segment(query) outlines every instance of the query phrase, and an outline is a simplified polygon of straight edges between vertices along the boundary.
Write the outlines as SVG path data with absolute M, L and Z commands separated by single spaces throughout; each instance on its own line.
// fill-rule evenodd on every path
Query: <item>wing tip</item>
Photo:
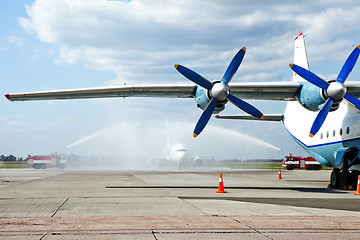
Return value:
M 6 94 L 5 97 L 10 101 L 14 101 L 10 98 L 10 94 Z
M 215 115 L 215 118 L 219 118 L 219 115 Z

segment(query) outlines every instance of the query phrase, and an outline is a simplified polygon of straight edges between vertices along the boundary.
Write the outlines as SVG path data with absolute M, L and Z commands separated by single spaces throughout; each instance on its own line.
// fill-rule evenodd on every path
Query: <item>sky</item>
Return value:
M 327 78 L 335 78 L 352 49 L 360 43 L 359 24 L 360 3 L 353 1 L 252 1 L 176 1 L 138 0 L 128 1 L 84 0 L 0 0 L 0 97 L 8 93 L 48 90 L 111 86 L 127 84 L 155 84 L 188 83 L 186 79 L 173 68 L 175 63 L 189 67 L 209 79 L 220 79 L 235 53 L 243 47 L 248 48 L 245 57 L 232 82 L 290 81 L 292 72 L 287 65 L 293 61 L 294 39 L 300 32 L 304 33 L 311 70 Z M 46 154 L 60 152 L 90 155 L 137 156 L 161 154 L 168 131 L 172 142 L 183 142 L 193 155 L 230 154 L 240 159 L 261 158 L 281 158 L 289 153 L 307 155 L 291 138 L 282 123 L 211 119 L 207 127 L 198 138 L 192 139 L 192 131 L 201 113 L 193 99 L 128 98 L 21 102 L 10 102 L 3 96 L 0 100 L 0 154 L 25 157 L 29 154 Z M 283 113 L 286 102 L 249 101 L 264 113 Z M 348 81 L 360 80 L 360 66 L 356 65 Z M 240 110 L 228 104 L 222 114 L 243 114 Z M 65 147 L 77 142 L 71 149 Z

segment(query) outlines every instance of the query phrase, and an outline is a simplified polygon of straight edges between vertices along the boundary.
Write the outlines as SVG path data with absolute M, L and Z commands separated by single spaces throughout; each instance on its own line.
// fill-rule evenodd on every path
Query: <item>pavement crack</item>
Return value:
M 181 200 L 190 206 L 197 210 L 205 216 L 208 216 L 208 214 L 200 209 L 200 208 L 193 204 L 188 201 L 185 200 L 179 197 L 176 197 L 180 200 Z
M 274 240 L 274 239 L 268 236 L 255 228 L 252 227 L 240 222 L 240 221 L 236 219 L 232 219 L 233 221 L 237 223 L 242 224 L 248 228 L 249 229 L 259 234 L 260 235 L 272 240 Z
M 158 239 L 155 234 L 154 230 L 152 230 L 152 234 L 155 240 L 159 240 Z
M 69 197 L 67 197 L 62 203 L 54 212 L 51 216 L 52 219 L 55 215 L 56 215 L 59 210 L 69 199 Z
M 48 236 L 48 231 L 47 233 L 43 234 L 39 240 L 42 240 L 47 234 Z

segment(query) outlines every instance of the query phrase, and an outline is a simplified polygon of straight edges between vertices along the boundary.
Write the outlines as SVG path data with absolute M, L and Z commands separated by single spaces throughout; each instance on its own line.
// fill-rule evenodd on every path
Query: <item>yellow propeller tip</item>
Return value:
M 244 47 L 240 50 L 246 51 L 246 47 Z
M 261 120 L 265 119 L 265 116 L 263 114 L 260 118 Z
M 294 64 L 290 63 L 289 66 L 291 68 L 292 68 Z
M 360 49 L 360 45 L 358 45 L 357 48 Z
M 309 136 L 311 137 L 315 136 L 311 133 L 309 133 Z
M 198 135 L 194 133 L 193 132 L 193 136 L 195 139 Z
M 179 65 L 180 64 L 176 64 L 173 66 L 177 69 Z

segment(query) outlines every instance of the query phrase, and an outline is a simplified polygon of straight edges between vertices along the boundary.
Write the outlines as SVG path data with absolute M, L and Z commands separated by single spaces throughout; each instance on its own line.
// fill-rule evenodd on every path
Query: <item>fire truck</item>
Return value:
M 286 167 L 287 170 L 292 170 L 295 168 L 304 168 L 308 170 L 320 170 L 322 167 L 322 165 L 312 157 L 308 157 L 292 156 L 290 153 L 290 156 L 286 156 L 283 161 L 282 164 L 283 167 Z
M 33 156 L 29 155 L 26 159 L 28 166 L 29 166 L 36 169 L 57 168 L 63 169 L 67 164 L 67 160 L 66 155 L 62 154 L 53 154 L 49 155 L 41 155 Z

